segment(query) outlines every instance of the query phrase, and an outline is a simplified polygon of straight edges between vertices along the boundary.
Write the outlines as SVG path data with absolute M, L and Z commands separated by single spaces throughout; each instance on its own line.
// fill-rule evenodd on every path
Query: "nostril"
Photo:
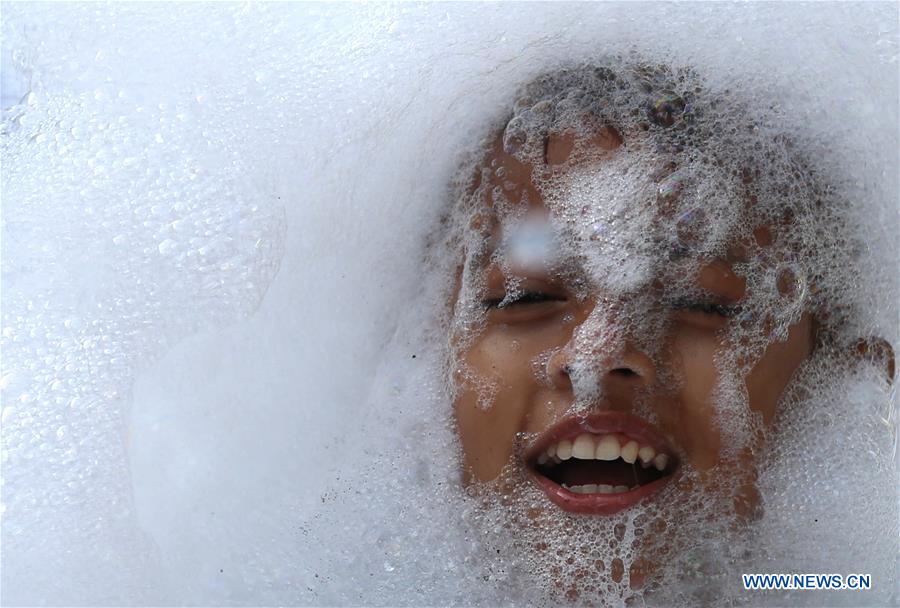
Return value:
M 618 375 L 624 377 L 633 377 L 638 376 L 638 373 L 633 370 L 629 368 L 617 368 L 610 371 L 610 373 Z
M 552 387 L 560 389 L 571 388 L 571 378 L 573 371 L 568 351 L 565 349 L 560 349 L 550 356 L 547 362 L 546 369 L 546 379 Z

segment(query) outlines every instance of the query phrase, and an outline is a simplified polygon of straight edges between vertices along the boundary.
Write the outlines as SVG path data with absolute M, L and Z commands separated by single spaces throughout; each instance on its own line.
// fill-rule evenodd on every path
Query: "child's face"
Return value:
M 695 256 L 691 263 L 672 260 L 637 283 L 639 288 L 604 288 L 606 278 L 619 272 L 619 263 L 600 267 L 601 281 L 580 280 L 562 264 L 533 264 L 514 256 L 489 256 L 469 273 L 480 286 L 477 297 L 486 312 L 477 329 L 455 335 L 458 365 L 455 410 L 467 484 L 507 478 L 533 481 L 547 501 L 535 506 L 546 514 L 558 509 L 603 517 L 681 491 L 719 491 L 728 485 L 738 516 L 749 516 L 757 505 L 754 465 L 762 450 L 763 432 L 774 419 L 779 400 L 793 374 L 812 350 L 813 321 L 808 313 L 794 315 L 779 339 L 767 340 L 740 372 L 733 356 L 741 332 L 734 332 L 737 311 L 747 303 L 747 268 L 777 236 L 779 227 L 760 224 L 742 239 L 729 241 L 728 253 L 719 257 Z M 486 208 L 498 209 L 494 198 L 501 190 L 509 208 L 527 208 L 525 226 L 558 225 L 573 208 L 547 201 L 547 183 L 570 188 L 578 171 L 601 173 L 623 158 L 629 137 L 607 130 L 582 143 L 569 136 L 548 138 L 542 159 L 527 163 L 508 154 L 499 142 L 487 160 L 491 184 L 482 190 Z M 679 281 L 697 290 L 685 298 L 672 298 L 669 285 Z M 491 247 L 499 247 L 507 229 L 501 219 L 491 228 Z M 662 210 L 651 212 L 653 223 L 675 222 Z M 688 469 L 695 473 L 688 479 L 680 473 Z M 508 475 L 517 469 L 528 475 Z M 633 175 L 615 168 L 616 175 Z M 771 320 L 747 330 L 756 331 Z M 537 175 L 544 186 L 534 186 Z

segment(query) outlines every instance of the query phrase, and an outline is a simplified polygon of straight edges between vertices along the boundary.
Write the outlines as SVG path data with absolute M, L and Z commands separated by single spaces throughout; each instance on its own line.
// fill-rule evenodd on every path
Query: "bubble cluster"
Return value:
M 47 5 L 12 2 L 3 5 L 2 432 L 2 583 L 5 603 L 87 605 L 748 605 L 897 603 L 897 415 L 888 370 L 898 340 L 896 254 L 897 8 L 886 4 L 806 6 L 599 4 L 470 5 Z M 605 410 L 622 409 L 663 431 L 679 475 L 647 501 L 602 517 L 563 511 L 533 482 L 535 441 L 561 419 Z M 740 572 L 871 572 L 872 591 L 750 594 L 740 587 Z M 802 323 L 815 346 L 791 374 L 759 362 L 796 345 Z M 710 379 L 701 385 L 685 364 L 699 351 Z M 740 297 L 711 297 L 699 271 L 715 284 L 740 292 Z M 665 470 L 642 459 L 646 477 Z
M 463 242 L 462 279 L 455 308 L 452 356 L 472 367 L 454 379 L 453 399 L 464 470 L 480 504 L 474 523 L 498 552 L 516 555 L 521 584 L 550 604 L 564 599 L 596 605 L 650 604 L 757 603 L 740 585 L 738 573 L 806 571 L 874 572 L 885 584 L 880 598 L 894 597 L 896 540 L 896 423 L 884 381 L 893 378 L 893 355 L 884 350 L 868 361 L 857 356 L 863 336 L 880 345 L 859 279 L 867 264 L 865 222 L 850 201 L 852 176 L 826 171 L 789 136 L 776 109 L 760 110 L 739 93 L 718 89 L 691 70 L 677 71 L 634 55 L 556 69 L 523 87 L 508 120 L 461 171 L 454 226 L 466 236 L 449 238 L 448 247 Z M 530 478 L 536 470 L 528 450 L 554 423 L 626 408 L 680 438 L 678 475 L 654 500 L 605 517 L 571 515 L 555 508 Z M 875 499 L 855 502 L 879 523 L 842 559 L 813 559 L 823 545 L 839 551 L 858 533 L 846 505 L 862 494 Z M 714 386 L 695 374 L 703 330 L 715 329 Z M 498 383 L 490 415 L 468 413 L 480 372 Z M 538 351 L 520 362 L 504 353 L 502 343 L 521 337 Z M 794 361 L 798 369 L 773 369 L 781 354 L 799 348 L 806 354 Z M 804 527 L 816 540 L 799 544 L 791 540 L 787 522 Z M 765 600 L 822 603 L 823 595 L 799 597 L 787 591 Z M 619 372 L 636 379 L 635 397 L 622 399 Z M 485 464 L 505 445 L 511 450 L 502 472 Z M 575 464 L 558 479 L 587 479 Z M 848 394 L 861 380 L 868 373 L 870 392 Z M 843 424 L 835 424 L 835 407 L 854 412 Z M 689 325 L 690 346 L 682 347 L 682 325 Z M 691 403 L 699 389 L 708 391 L 699 406 Z M 512 438 L 508 418 L 516 417 L 519 432 Z M 582 315 L 575 328 L 566 307 Z M 846 592 L 830 602 L 854 602 Z M 553 372 L 553 359 L 569 361 Z M 881 420 L 877 432 L 865 421 Z M 881 537 L 874 528 L 894 531 Z

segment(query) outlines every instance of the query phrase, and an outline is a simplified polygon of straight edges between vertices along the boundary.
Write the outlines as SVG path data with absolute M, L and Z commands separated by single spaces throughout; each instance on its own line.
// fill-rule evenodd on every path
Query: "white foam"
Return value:
M 647 4 L 508 5 L 121 5 L 3 3 L 3 493 L 3 601 L 12 604 L 490 604 L 559 599 L 544 577 L 553 563 L 529 553 L 532 541 L 570 537 L 573 530 L 615 541 L 577 545 L 578 564 L 603 559 L 592 593 L 613 604 L 632 593 L 610 574 L 633 556 L 631 540 L 645 532 L 654 515 L 684 518 L 686 531 L 727 532 L 727 521 L 705 529 L 702 516 L 725 499 L 691 497 L 667 511 L 632 513 L 592 523 L 566 517 L 547 523 L 552 534 L 516 536 L 523 508 L 540 498 L 523 484 L 512 506 L 498 504 L 490 488 L 463 492 L 450 416 L 449 311 L 456 258 L 424 259 L 439 248 L 434 228 L 451 203 L 450 183 L 477 143 L 506 112 L 519 85 L 562 64 L 638 49 L 643 56 L 697 70 L 717 91 L 742 90 L 769 131 L 783 132 L 836 183 L 866 235 L 858 273 L 816 297 L 851 296 L 857 309 L 846 335 L 878 335 L 897 345 L 897 7 L 889 4 L 684 6 Z M 874 409 L 896 429 L 896 413 L 883 413 L 884 387 L 862 374 L 850 417 L 837 387 L 822 401 L 822 435 L 807 434 L 808 419 L 787 424 L 785 444 L 762 487 L 773 503 L 804 512 L 774 519 L 761 546 L 782 550 L 772 565 L 816 572 L 815 544 L 852 541 L 848 520 L 871 542 L 869 556 L 856 544 L 840 565 L 896 578 L 896 494 L 874 474 L 897 481 L 897 459 L 884 456 L 892 439 L 872 421 Z M 859 483 L 880 488 L 875 512 L 862 503 L 818 502 L 819 496 L 848 491 L 846 477 L 813 477 L 794 454 L 844 434 L 834 422 L 841 412 L 873 453 L 873 469 L 857 468 Z M 681 580 L 647 601 L 692 601 L 731 591 L 752 604 L 714 564 L 740 568 L 744 543 L 725 548 L 714 540 L 692 553 L 671 557 Z M 632 254 L 633 271 L 613 289 L 631 293 L 646 284 L 649 264 Z M 839 269 L 841 247 L 821 246 L 821 263 Z M 811 368 L 800 384 L 815 388 L 831 368 Z M 892 521 L 894 531 L 879 540 L 868 522 Z M 791 545 L 793 522 L 804 522 L 809 540 Z M 815 513 L 833 524 L 833 533 L 816 535 Z M 850 602 L 854 598 L 810 594 L 807 601 Z M 890 597 L 891 587 L 878 578 L 872 598 Z M 478 292 L 463 275 L 463 301 Z M 760 294 L 774 278 L 759 276 Z M 755 423 L 740 419 L 737 436 Z M 724 230 L 721 215 L 705 221 Z

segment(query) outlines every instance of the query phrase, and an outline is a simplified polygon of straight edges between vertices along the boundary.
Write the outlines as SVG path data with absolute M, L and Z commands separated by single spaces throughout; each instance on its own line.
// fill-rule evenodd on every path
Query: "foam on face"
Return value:
M 772 472 L 784 466 L 778 442 L 794 429 L 811 426 L 793 416 L 822 416 L 829 407 L 854 401 L 842 393 L 855 381 L 835 368 L 848 364 L 840 352 L 858 338 L 859 326 L 850 320 L 858 313 L 856 225 L 838 188 L 822 179 L 817 185 L 812 166 L 794 156 L 777 134 L 762 135 L 751 112 L 720 93 L 705 90 L 695 77 L 648 71 L 658 82 L 641 78 L 645 64 L 613 61 L 600 67 L 567 69 L 539 80 L 520 97 L 503 136 L 503 151 L 536 168 L 530 177 L 549 213 L 547 230 L 559 251 L 541 267 L 564 281 L 576 298 L 597 297 L 592 313 L 581 323 L 564 349 L 572 350 L 569 374 L 574 399 L 566 414 L 592 412 L 604 398 L 608 355 L 633 340 L 666 371 L 665 318 L 647 299 L 676 304 L 697 294 L 689 279 L 712 257 L 726 258 L 741 243 L 735 270 L 747 285 L 736 317 L 722 331 L 727 348 L 719 352 L 719 381 L 712 396 L 723 443 L 719 464 L 710 471 L 696 471 L 682 453 L 681 477 L 655 500 L 613 516 L 589 518 L 539 508 L 547 499 L 528 481 L 522 451 L 537 435 L 520 435 L 515 456 L 499 480 L 481 489 L 489 538 L 492 526 L 516 541 L 510 551 L 527 559 L 522 567 L 549 596 L 612 605 L 636 600 L 682 604 L 741 596 L 735 572 L 788 571 L 794 566 L 771 556 L 798 558 L 785 547 L 783 520 L 797 521 L 794 489 L 808 497 L 812 487 L 780 475 L 780 488 Z M 794 382 L 829 386 L 829 390 L 792 393 L 781 401 L 781 435 L 773 443 L 759 441 L 769 431 L 749 406 L 746 385 L 755 365 L 771 345 L 788 340 L 788 330 L 808 310 L 821 319 L 816 352 Z M 830 447 L 849 443 L 822 432 L 814 444 L 788 458 L 797 478 L 824 457 L 865 495 L 887 493 L 878 510 L 881 526 L 891 529 L 896 509 L 891 483 L 897 471 L 886 472 L 891 432 L 885 428 L 879 466 L 859 472 L 854 451 Z M 552 133 L 567 133 L 595 148 L 597 125 L 604 122 L 623 133 L 642 133 L 617 150 L 614 157 L 587 161 L 559 174 L 541 170 Z M 470 216 L 488 214 L 520 235 L 524 230 L 515 208 L 533 203 L 523 195 L 518 203 L 505 197 L 514 187 L 487 192 L 493 181 L 482 177 L 480 186 L 462 195 L 460 226 L 480 226 Z M 469 249 L 457 318 L 464 353 L 480 333 L 478 306 L 487 290 L 477 270 L 487 263 L 477 246 Z M 520 298 L 523 270 L 503 261 L 521 257 L 518 241 L 512 240 L 491 257 L 507 275 L 505 303 Z M 828 530 L 815 541 L 841 547 L 854 526 L 830 517 Z M 535 373 L 543 385 L 554 349 L 535 358 Z M 653 407 L 635 403 L 647 420 L 657 421 Z M 576 119 L 594 111 L 595 125 L 584 128 Z M 853 558 L 879 570 L 882 558 L 869 561 L 856 552 Z M 660 378 L 672 388 L 685 380 L 676 374 Z M 457 382 L 465 392 L 473 372 L 469 369 Z M 768 491 L 752 500 L 742 494 L 761 487 Z M 675 109 L 675 116 L 654 114 L 662 106 Z M 569 158 L 590 154 L 576 144 Z M 572 110 L 570 101 L 576 93 L 586 99 Z M 894 539 L 885 542 L 882 557 L 893 551 Z M 830 264 L 826 256 L 843 258 L 841 266 Z M 483 209 L 485 197 L 495 209 Z M 880 576 L 890 580 L 889 567 Z
M 897 10 L 890 5 L 832 6 L 816 10 L 774 5 L 667 7 L 652 5 L 524 6 L 513 16 L 494 6 L 38 6 L 8 3 L 4 5 L 4 84 L 10 62 L 29 83 L 26 97 L 5 114 L 3 130 L 3 587 L 8 603 L 497 604 L 579 602 L 600 605 L 858 603 L 851 592 L 758 595 L 740 589 L 740 572 L 871 572 L 873 604 L 896 600 L 897 510 L 896 416 L 881 357 L 846 358 L 859 339 L 877 336 L 897 345 L 896 187 Z M 479 339 L 485 327 L 483 267 L 494 262 L 503 272 L 506 303 L 522 292 L 521 271 L 540 268 L 561 279 L 580 300 L 601 300 L 586 319 L 560 318 L 573 332 L 571 412 L 590 411 L 607 390 L 595 352 L 618 350 L 626 336 L 657 362 L 668 322 L 659 305 L 677 307 L 699 295 L 691 274 L 705 261 L 732 253 L 747 290 L 739 313 L 727 323 L 712 400 L 723 444 L 716 483 L 682 456 L 682 475 L 658 499 L 606 517 L 572 515 L 553 508 L 528 478 L 521 456 L 535 433 L 517 432 L 508 464 L 493 482 L 461 483 L 461 452 L 452 405 L 467 386 L 489 416 L 509 381 L 466 365 L 461 353 Z M 747 376 L 767 348 L 782 341 L 805 310 L 823 319 L 827 340 L 796 372 L 771 428 L 748 408 Z M 565 172 L 533 176 L 544 210 L 533 214 L 513 200 L 514 180 L 483 160 L 498 133 L 504 151 L 523 162 L 541 160 L 547 133 L 574 133 L 573 159 L 597 148 L 577 143 L 614 124 L 626 145 L 597 162 L 587 159 Z M 557 347 L 530 354 L 515 340 L 506 345 L 546 388 Z M 657 424 L 657 412 L 646 395 L 634 404 L 636 413 Z M 677 390 L 685 380 L 662 366 L 657 381 Z M 773 243 L 753 231 L 762 226 L 781 226 Z M 501 184 L 471 188 L 476 171 Z M 760 500 L 739 500 L 749 485 Z

